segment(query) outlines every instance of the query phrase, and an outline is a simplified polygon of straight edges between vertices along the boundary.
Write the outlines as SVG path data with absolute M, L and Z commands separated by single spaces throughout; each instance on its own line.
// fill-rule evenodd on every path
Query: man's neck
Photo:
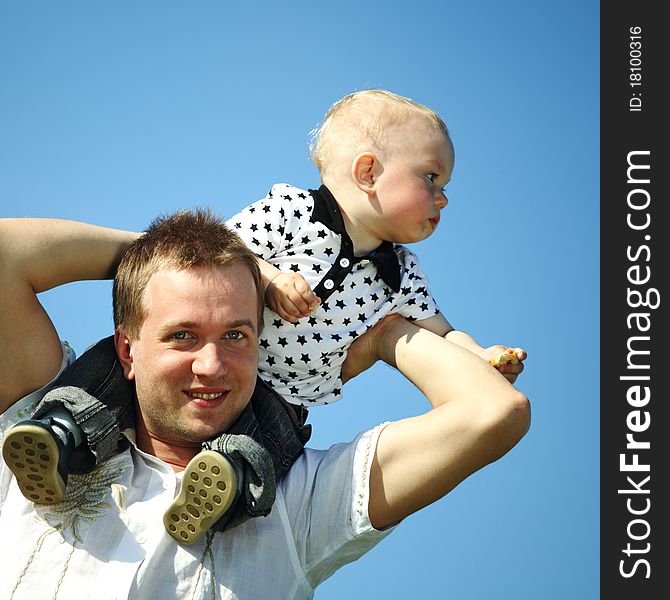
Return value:
M 148 431 L 145 426 L 143 420 L 138 416 L 135 433 L 137 447 L 144 452 L 158 458 L 172 467 L 175 472 L 184 470 L 189 461 L 200 452 L 201 448 L 200 444 L 189 442 L 181 442 L 177 443 L 170 440 L 164 440 Z

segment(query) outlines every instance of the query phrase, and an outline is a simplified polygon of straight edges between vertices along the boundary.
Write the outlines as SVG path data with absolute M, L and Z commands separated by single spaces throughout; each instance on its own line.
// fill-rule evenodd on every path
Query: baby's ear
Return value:
M 380 165 L 378 158 L 372 152 L 365 152 L 357 155 L 352 164 L 352 178 L 359 189 L 369 195 L 374 192 L 374 188 L 377 178 Z

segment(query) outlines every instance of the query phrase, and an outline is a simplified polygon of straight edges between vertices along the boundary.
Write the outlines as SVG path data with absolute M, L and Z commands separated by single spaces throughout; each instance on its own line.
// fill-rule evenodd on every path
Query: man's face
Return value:
M 139 408 L 145 428 L 151 437 L 175 444 L 200 443 L 229 428 L 248 403 L 255 385 L 258 356 L 258 331 L 256 297 L 253 278 L 247 268 L 241 265 L 234 264 L 223 268 L 203 268 L 179 271 L 163 270 L 156 272 L 150 279 L 144 295 L 145 319 L 137 339 L 128 340 L 127 360 L 120 354 L 127 377 L 135 380 Z

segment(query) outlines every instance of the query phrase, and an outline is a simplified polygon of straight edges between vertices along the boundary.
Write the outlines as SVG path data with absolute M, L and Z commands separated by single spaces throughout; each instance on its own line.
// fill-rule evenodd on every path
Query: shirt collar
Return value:
M 312 220 L 320 222 L 334 232 L 340 235 L 353 248 L 350 238 L 346 230 L 341 212 L 334 196 L 324 184 L 317 190 L 309 190 L 314 200 L 314 208 L 312 216 Z M 400 291 L 401 268 L 392 242 L 385 241 L 368 255 L 356 258 L 356 260 L 368 259 L 375 263 L 379 276 L 396 292 Z
M 349 239 L 341 212 L 337 203 L 333 195 L 324 184 L 317 190 L 309 190 L 314 199 L 314 207 L 312 219 L 322 223 L 332 231 L 341 235 L 345 235 Z

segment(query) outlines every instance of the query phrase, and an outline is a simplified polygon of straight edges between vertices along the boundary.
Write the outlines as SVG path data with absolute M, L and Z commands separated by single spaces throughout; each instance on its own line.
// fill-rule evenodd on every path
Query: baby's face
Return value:
M 431 124 L 415 121 L 407 126 L 398 127 L 389 144 L 399 144 L 398 149 L 389 153 L 387 158 L 382 159 L 383 169 L 376 182 L 376 197 L 380 210 L 375 226 L 381 239 L 397 243 L 413 243 L 427 238 L 435 231 L 440 220 L 441 210 L 449 203 L 443 189 L 451 178 L 454 162 L 454 150 L 450 139 Z

